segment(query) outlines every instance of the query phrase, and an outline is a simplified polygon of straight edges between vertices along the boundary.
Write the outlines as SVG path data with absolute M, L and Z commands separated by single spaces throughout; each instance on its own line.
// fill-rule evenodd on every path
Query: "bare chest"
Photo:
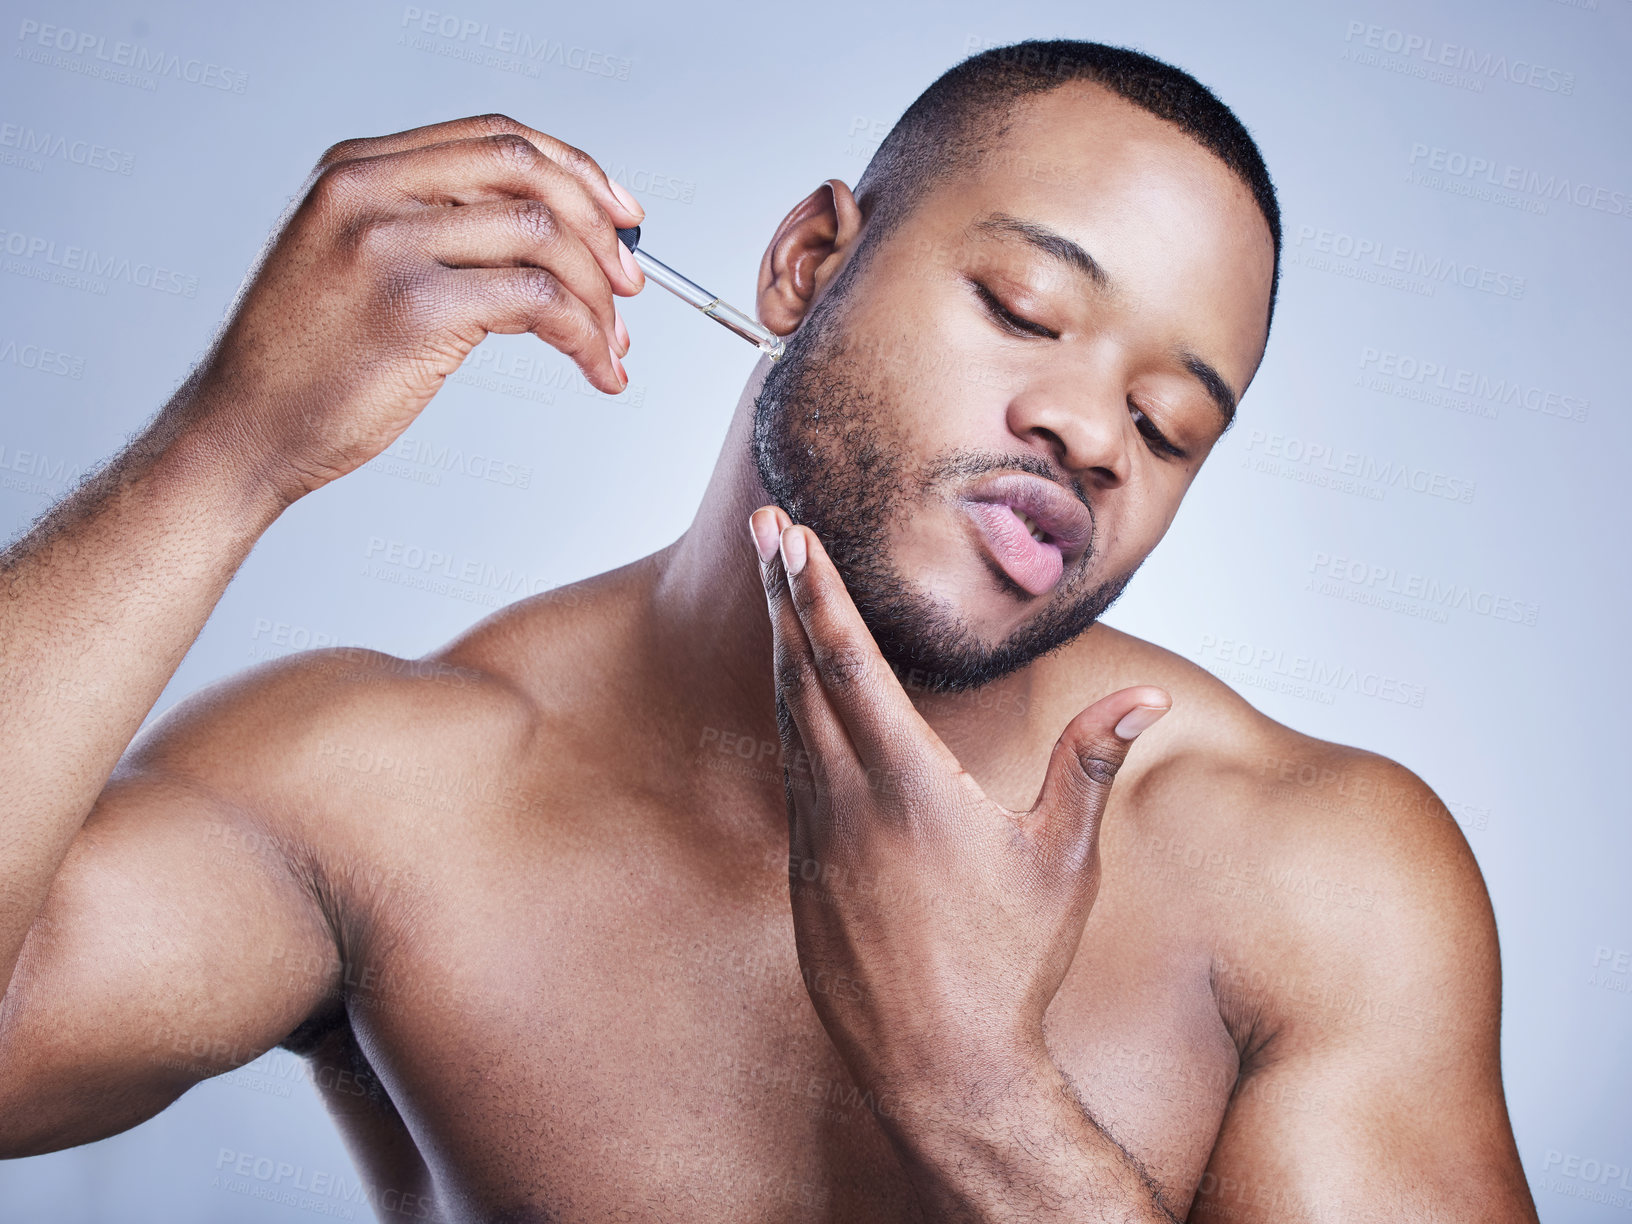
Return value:
M 856 1085 L 816 1017 L 809 992 L 856 990 L 856 983 L 801 973 L 777 855 L 725 865 L 689 862 L 632 837 L 542 871 L 490 864 L 480 891 L 459 887 L 455 871 L 437 898 L 418 904 L 412 931 L 373 950 L 367 988 L 352 988 L 353 1025 L 425 1159 L 449 1218 L 534 1220 L 895 1221 L 920 1218 L 879 1122 L 896 1104 Z M 1103 890 L 1077 963 L 1049 1014 L 1049 1045 L 1092 1111 L 1182 1204 L 1202 1174 L 1234 1082 L 1235 1058 L 1206 985 L 1205 966 L 1162 939 L 1129 947 L 1128 932 L 1139 928 L 1140 897 Z

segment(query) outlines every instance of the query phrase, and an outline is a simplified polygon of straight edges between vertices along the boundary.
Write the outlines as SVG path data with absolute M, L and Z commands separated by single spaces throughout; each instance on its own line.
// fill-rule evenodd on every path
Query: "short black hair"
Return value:
M 1244 124 L 1211 91 L 1186 72 L 1140 52 L 1094 42 L 1067 40 L 1031 40 L 981 51 L 948 70 L 919 95 L 881 143 L 857 184 L 856 195 L 868 218 L 863 249 L 871 247 L 897 226 L 930 186 L 974 166 L 1002 145 L 1011 113 L 1021 100 L 1077 80 L 1095 83 L 1175 126 L 1217 156 L 1250 190 L 1273 236 L 1274 260 L 1267 325 L 1273 316 L 1281 262 L 1282 226 L 1275 190 L 1264 160 Z

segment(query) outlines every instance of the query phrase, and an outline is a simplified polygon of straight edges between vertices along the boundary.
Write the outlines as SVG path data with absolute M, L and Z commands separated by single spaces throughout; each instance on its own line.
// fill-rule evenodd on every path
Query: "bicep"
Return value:
M 123 773 L 109 784 L 75 841 L 24 944 L 17 968 L 0 1008 L 0 1151 L 9 1156 L 52 1150 L 115 1134 L 157 1113 L 198 1081 L 253 1060 L 323 1004 L 339 976 L 335 950 L 319 908 L 290 865 L 286 846 L 250 817 L 188 784 L 147 773 Z
M 1534 1216 L 1511 1135 L 1494 1058 L 1478 1053 L 1461 1055 L 1447 1051 L 1440 1059 L 1398 1058 L 1387 1038 L 1370 1047 L 1364 1042 L 1319 1052 L 1291 1053 L 1242 1080 L 1231 1104 L 1189 1216 L 1192 1221 L 1343 1221 L 1354 1224 L 1373 1221 L 1534 1221 Z
M 1303 957 L 1280 978 L 1271 1037 L 1247 1060 L 1189 1217 L 1196 1221 L 1437 1221 L 1535 1221 L 1535 1216 L 1507 1116 L 1500 1071 L 1500 977 L 1494 926 L 1481 887 L 1462 901 L 1414 906 L 1396 889 L 1394 911 Z

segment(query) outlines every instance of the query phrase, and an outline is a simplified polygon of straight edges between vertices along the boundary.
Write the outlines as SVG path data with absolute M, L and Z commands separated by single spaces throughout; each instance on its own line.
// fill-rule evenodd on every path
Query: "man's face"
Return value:
M 1268 229 L 1246 186 L 1212 154 L 1176 129 L 1096 86 L 1073 83 L 1021 104 L 1003 140 L 972 173 L 936 185 L 880 245 L 839 294 L 819 295 L 755 403 L 755 453 L 763 482 L 777 502 L 822 538 L 887 660 L 948 691 L 972 687 L 1006 674 L 1080 634 L 1108 607 L 1165 531 L 1262 354 L 1274 255 Z

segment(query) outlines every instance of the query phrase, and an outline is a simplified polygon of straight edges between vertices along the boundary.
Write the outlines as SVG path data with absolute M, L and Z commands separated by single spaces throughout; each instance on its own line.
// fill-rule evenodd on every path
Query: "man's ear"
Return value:
M 861 233 L 863 217 L 850 189 L 842 180 L 830 179 L 800 202 L 784 217 L 763 257 L 758 281 L 757 304 L 759 317 L 769 331 L 785 336 L 797 328 L 821 289 L 833 278 Z

